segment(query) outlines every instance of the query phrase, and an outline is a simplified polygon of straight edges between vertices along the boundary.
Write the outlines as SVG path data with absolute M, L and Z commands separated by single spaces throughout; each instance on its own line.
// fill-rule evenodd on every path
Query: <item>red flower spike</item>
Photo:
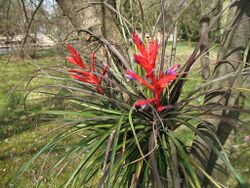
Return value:
M 84 63 L 81 58 L 79 53 L 75 51 L 75 50 L 71 45 L 67 45 L 67 49 L 69 50 L 71 57 L 66 57 L 66 60 L 73 64 L 74 64 L 84 69 L 87 67 L 85 66 Z
M 154 102 L 155 100 L 155 98 L 151 98 L 144 100 L 140 100 L 136 101 L 134 105 L 136 106 L 134 107 L 142 107 L 149 104 Z
M 140 53 L 144 56 L 146 54 L 146 50 L 144 45 L 142 41 L 139 37 L 136 32 L 133 32 L 132 34 L 133 40 L 135 43 Z
M 163 89 L 172 81 L 176 79 L 176 75 L 174 74 L 169 74 L 165 76 L 160 79 L 156 82 L 155 87 L 158 87 Z
M 149 76 L 153 74 L 151 73 L 154 73 L 154 66 L 155 68 L 154 64 L 152 67 L 151 63 L 150 65 L 146 58 L 139 55 L 134 55 L 134 58 L 137 63 L 146 71 Z
M 162 90 L 167 87 L 168 84 L 172 81 L 176 79 L 177 75 L 176 70 L 177 72 L 178 67 L 181 67 L 179 66 L 181 65 L 177 64 L 173 66 L 168 70 L 166 75 L 164 76 L 163 77 L 161 73 L 160 75 L 160 79 L 159 79 L 156 84 L 158 88 L 159 87 L 163 89 Z
M 103 69 L 102 75 L 99 81 L 99 84 L 101 84 L 104 76 L 106 73 L 108 65 L 106 64 Z
M 159 76 L 159 80 L 160 79 L 164 77 L 164 73 L 162 72 L 160 72 Z
M 155 63 L 158 51 L 158 48 L 159 46 L 157 41 L 150 41 L 149 48 L 147 49 L 146 50 L 145 46 L 138 36 L 134 31 L 132 34 L 132 36 L 136 46 L 140 53 L 141 54 L 135 54 L 134 57 L 135 61 L 147 72 L 146 77 L 150 79 L 153 83 L 155 80 L 154 74 L 155 68 Z
M 150 89 L 152 90 L 155 88 L 145 80 L 138 75 L 133 72 L 129 70 L 127 70 L 127 75 L 131 78 L 138 81 L 139 83 L 146 86 Z
M 176 74 L 177 69 L 180 67 L 180 64 L 177 64 L 173 66 L 167 71 L 167 74 Z
M 95 72 L 93 71 L 95 71 L 94 64 L 94 60 L 95 56 L 93 51 L 91 54 L 91 71 Z
M 157 109 L 158 112 L 160 112 L 166 109 L 166 107 L 164 106 L 159 106 Z
M 66 46 L 70 53 L 71 54 L 77 54 L 77 52 L 75 50 L 72 46 L 68 44 L 67 46 Z
M 93 72 L 95 72 L 94 63 L 94 59 L 95 57 L 93 52 L 91 55 L 90 71 L 84 71 L 76 69 L 67 70 L 72 78 L 78 80 L 82 82 L 89 83 L 96 86 L 96 89 L 98 93 L 103 94 L 103 90 L 101 86 L 102 81 L 104 76 L 106 73 L 107 69 L 107 65 L 105 65 L 102 72 L 102 76 L 100 78 Z M 66 58 L 69 62 L 74 64 L 78 66 L 83 69 L 86 69 L 86 67 L 83 62 L 81 58 L 79 53 L 76 52 L 72 46 L 68 45 L 67 47 L 70 53 L 71 53 L 71 57 L 66 57 Z
M 149 59 L 151 66 L 155 67 L 155 63 L 158 52 L 159 44 L 158 46 L 158 41 L 150 41 L 149 46 Z
M 96 89 L 98 90 L 96 91 L 100 94 L 103 94 L 104 93 L 102 87 L 98 85 Z
M 135 32 L 132 32 L 132 37 L 136 46 L 140 53 L 134 55 L 134 59 L 146 72 L 146 78 L 150 79 L 151 83 L 150 83 L 136 74 L 132 71 L 131 70 L 127 70 L 127 77 L 138 81 L 140 84 L 144 85 L 153 91 L 154 97 L 155 98 L 151 98 L 144 100 L 139 100 L 135 102 L 135 107 L 143 107 L 149 104 L 153 104 L 156 108 L 158 112 L 160 112 L 166 109 L 168 109 L 168 106 L 162 106 L 161 103 L 161 95 L 164 89 L 168 88 L 168 84 L 172 81 L 176 79 L 177 75 L 176 71 L 180 65 L 179 64 L 175 65 L 168 70 L 165 76 L 163 72 L 159 73 L 159 77 L 155 75 L 155 63 L 158 51 L 159 46 L 157 40 L 155 41 L 150 41 L 148 49 L 145 48 L 145 46 L 138 36 Z
M 103 94 L 103 91 L 99 83 L 100 81 L 97 76 L 92 73 L 87 72 L 83 72 L 83 74 L 70 74 L 70 76 L 74 79 L 78 80 L 82 82 L 89 83 L 96 86 L 96 89 L 98 93 Z

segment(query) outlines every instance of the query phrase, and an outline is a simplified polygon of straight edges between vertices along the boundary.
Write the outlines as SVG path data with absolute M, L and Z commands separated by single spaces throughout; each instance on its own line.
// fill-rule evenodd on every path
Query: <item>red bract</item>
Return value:
M 107 68 L 107 64 L 103 69 L 102 74 L 99 78 L 95 73 L 94 60 L 94 52 L 93 54 L 92 52 L 91 57 L 90 71 L 86 70 L 87 71 L 83 71 L 78 69 L 72 69 L 67 71 L 70 73 L 71 78 L 78 80 L 82 82 L 89 83 L 96 86 L 96 89 L 98 93 L 103 94 L 103 90 L 101 86 L 103 78 L 106 73 Z M 66 57 L 67 60 L 71 63 L 76 65 L 82 69 L 86 69 L 86 67 L 82 59 L 81 58 L 79 53 L 75 51 L 73 47 L 71 45 L 67 45 L 67 47 L 70 53 L 71 57 Z
M 150 79 L 153 83 L 154 79 L 154 77 L 155 63 L 158 51 L 158 47 L 159 47 L 157 39 L 156 41 L 150 41 L 148 49 L 145 48 L 145 46 L 141 40 L 135 32 L 133 32 L 132 35 L 134 41 L 140 53 L 139 54 L 135 54 L 134 57 L 135 61 L 147 72 L 146 77 Z
M 130 78 L 136 80 L 141 84 L 144 85 L 152 91 L 154 95 L 154 98 L 150 98 L 145 100 L 139 100 L 135 102 L 135 107 L 140 107 L 144 108 L 147 104 L 152 104 L 156 106 L 158 112 L 160 112 L 165 109 L 166 109 L 166 106 L 162 106 L 161 103 L 161 95 L 163 91 L 168 85 L 171 81 L 175 80 L 177 76 L 177 72 L 176 74 L 177 69 L 180 65 L 179 64 L 175 65 L 168 70 L 165 75 L 162 72 L 159 77 L 155 74 L 155 69 L 156 63 L 155 63 L 158 51 L 159 46 L 157 40 L 155 41 L 151 40 L 148 48 L 148 50 L 135 32 L 133 32 L 132 36 L 136 46 L 140 53 L 139 54 L 135 54 L 134 57 L 135 61 L 147 72 L 146 76 L 150 81 L 150 83 L 132 71 L 131 70 L 127 70 L 126 75 Z
M 67 47 L 71 55 L 71 57 L 66 57 L 66 58 L 69 62 L 78 66 L 84 69 L 86 68 L 86 67 L 83 62 L 81 58 L 79 53 L 76 51 L 75 50 L 71 45 L 67 45 Z

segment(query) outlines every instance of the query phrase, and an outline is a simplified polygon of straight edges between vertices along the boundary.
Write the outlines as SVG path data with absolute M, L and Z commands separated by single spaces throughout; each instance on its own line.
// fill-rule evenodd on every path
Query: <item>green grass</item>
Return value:
M 42 117 L 32 114 L 28 114 L 26 113 L 22 104 L 25 82 L 20 82 L 20 80 L 28 78 L 29 74 L 38 69 L 38 67 L 48 67 L 52 61 L 54 66 L 62 62 L 61 59 L 56 56 L 54 52 L 47 51 L 38 54 L 39 59 L 35 60 L 21 59 L 16 56 L 0 56 L 0 99 L 0 178 L 0 187 L 6 187 L 9 180 L 13 174 L 15 174 L 20 164 L 27 160 L 43 145 L 47 142 L 47 140 L 35 145 L 28 153 L 27 151 L 39 136 L 48 132 L 54 124 L 45 121 L 43 122 L 39 119 Z M 18 187 L 32 187 L 31 184 L 34 184 L 35 174 L 33 178 L 31 174 L 37 172 L 39 165 L 43 161 L 42 159 L 33 165 L 31 172 L 29 170 L 30 175 L 23 177 Z M 39 84 L 45 81 L 40 80 L 34 84 Z M 32 109 L 39 107 L 35 104 L 33 104 Z M 53 154 L 52 161 L 58 154 Z M 14 86 L 16 90 L 13 90 Z
M 26 124 L 34 121 L 34 125 L 36 122 L 33 115 L 27 115 L 24 109 L 23 100 L 24 95 L 27 81 L 31 78 L 30 75 L 32 75 L 36 70 L 47 67 L 52 66 L 62 65 L 62 60 L 54 52 L 48 51 L 43 51 L 38 53 L 38 57 L 41 58 L 36 60 L 22 59 L 17 56 L 0 56 L 0 65 L 1 63 L 0 72 L 0 129 L 0 138 L 4 138 L 6 136 L 12 136 L 7 134 L 11 133 L 12 134 L 18 132 L 18 130 L 25 130 L 29 127 L 32 127 Z M 28 85 L 31 87 L 47 83 L 50 80 L 39 79 L 35 79 Z M 43 107 L 34 100 L 30 107 L 33 109 Z M 19 126 L 16 126 L 16 122 L 17 121 Z M 30 106 L 29 102 L 26 107 Z M 48 104 L 44 103 L 44 107 Z M 47 52 L 48 56 L 45 55 Z M 52 52 L 54 54 L 52 57 Z

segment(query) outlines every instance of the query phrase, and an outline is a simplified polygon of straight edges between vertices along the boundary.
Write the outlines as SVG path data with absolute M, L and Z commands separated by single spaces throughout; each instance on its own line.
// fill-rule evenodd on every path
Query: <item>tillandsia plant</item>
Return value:
M 204 121 L 200 118 L 209 112 L 201 106 L 192 104 L 195 100 L 205 95 L 202 85 L 198 90 L 192 90 L 189 94 L 181 96 L 183 87 L 191 67 L 202 53 L 198 54 L 197 47 L 184 65 L 176 64 L 170 67 L 164 59 L 158 59 L 159 44 L 157 40 L 151 39 L 146 45 L 135 31 L 132 35 L 134 56 L 133 54 L 130 62 L 111 44 L 105 39 L 93 33 L 86 31 L 100 40 L 109 50 L 111 58 L 107 65 L 101 65 L 100 58 L 96 58 L 93 52 L 89 62 L 82 59 L 80 54 L 71 45 L 67 46 L 70 56 L 65 59 L 79 69 L 69 69 L 68 72 L 73 79 L 53 77 L 53 79 L 71 84 L 63 84 L 59 86 L 70 93 L 66 98 L 82 112 L 66 111 L 46 111 L 46 113 L 64 115 L 67 122 L 60 133 L 53 139 L 27 163 L 22 166 L 18 174 L 21 175 L 39 155 L 48 152 L 56 148 L 65 140 L 72 143 L 60 159 L 49 171 L 57 171 L 52 183 L 71 163 L 78 163 L 63 186 L 68 187 L 88 186 L 97 187 L 166 187 L 170 188 L 187 187 L 202 187 L 197 173 L 203 173 L 214 187 L 226 187 L 209 176 L 202 168 L 189 154 L 189 149 L 174 132 L 181 126 L 186 126 L 191 132 L 196 133 L 191 121 L 200 122 Z M 214 146 L 214 150 L 236 176 L 241 185 L 242 181 L 233 169 L 225 153 L 219 154 L 223 149 L 218 141 Z M 206 137 L 202 137 L 205 142 L 209 142 Z

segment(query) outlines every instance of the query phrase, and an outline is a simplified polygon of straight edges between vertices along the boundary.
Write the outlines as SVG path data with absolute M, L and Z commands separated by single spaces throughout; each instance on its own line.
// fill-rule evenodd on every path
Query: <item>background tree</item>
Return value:
M 224 145 L 232 131 L 236 131 L 239 127 L 236 120 L 239 118 L 239 111 L 231 110 L 230 107 L 236 105 L 242 106 L 244 103 L 244 98 L 241 92 L 234 89 L 233 88 L 242 86 L 245 77 L 241 74 L 237 75 L 247 64 L 249 60 L 245 59 L 244 54 L 249 44 L 250 23 L 249 14 L 250 3 L 246 0 L 240 0 L 231 5 L 229 10 L 227 28 L 228 28 L 227 32 L 223 37 L 217 60 L 217 63 L 212 75 L 212 79 L 218 79 L 226 76 L 227 78 L 217 83 L 212 84 L 206 97 L 204 102 L 205 108 L 213 108 L 218 105 L 227 106 L 229 107 L 229 109 L 213 111 L 213 115 L 215 115 L 219 118 L 207 117 L 204 124 L 198 125 L 197 130 L 203 136 L 210 140 L 210 143 L 205 141 L 197 134 L 192 149 L 191 154 L 203 167 L 210 174 L 212 174 L 219 154 L 212 150 L 211 144 L 216 142 L 213 135 L 217 135 L 222 145 Z M 208 182 L 207 178 L 201 175 L 201 180 L 206 188 Z M 233 73 L 237 74 L 233 76 L 227 76 Z M 249 55 L 247 55 L 248 59 Z

